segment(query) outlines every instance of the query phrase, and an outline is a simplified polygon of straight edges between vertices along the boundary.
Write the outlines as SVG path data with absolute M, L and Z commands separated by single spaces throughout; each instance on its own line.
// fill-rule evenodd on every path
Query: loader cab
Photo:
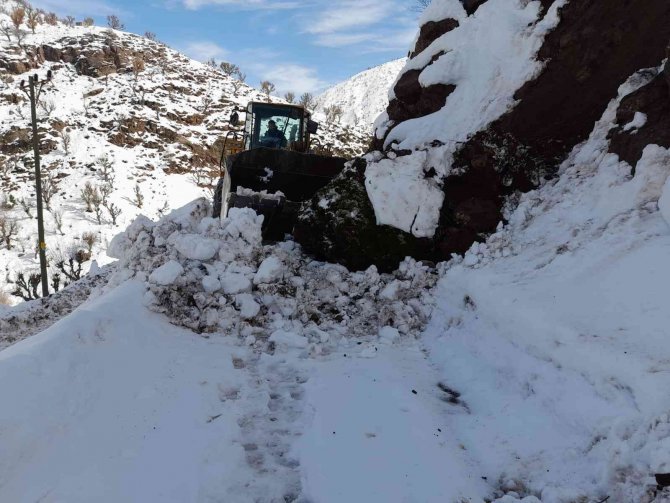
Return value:
M 309 143 L 309 135 L 316 132 L 316 123 L 310 120 L 310 115 L 303 106 L 265 103 L 261 102 L 251 102 L 247 107 L 244 134 L 244 144 L 245 150 L 252 150 L 260 147 L 303 151 L 307 151 Z

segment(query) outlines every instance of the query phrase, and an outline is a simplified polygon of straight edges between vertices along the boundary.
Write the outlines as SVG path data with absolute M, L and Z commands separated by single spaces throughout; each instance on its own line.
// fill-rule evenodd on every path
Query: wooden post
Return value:
M 49 294 L 47 268 L 45 235 L 43 213 L 42 187 L 41 180 L 40 153 L 39 136 L 37 122 L 37 99 L 36 97 L 37 75 L 29 77 L 29 90 L 31 106 L 34 157 L 36 186 L 39 250 L 42 290 L 42 296 L 46 298 Z

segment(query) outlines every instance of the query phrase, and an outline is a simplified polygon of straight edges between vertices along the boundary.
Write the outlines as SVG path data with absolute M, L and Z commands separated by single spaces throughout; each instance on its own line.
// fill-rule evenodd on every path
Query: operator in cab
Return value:
M 268 129 L 263 138 L 263 143 L 275 148 L 284 148 L 287 144 L 287 140 L 283 132 L 279 130 L 274 120 L 270 120 L 268 123 Z

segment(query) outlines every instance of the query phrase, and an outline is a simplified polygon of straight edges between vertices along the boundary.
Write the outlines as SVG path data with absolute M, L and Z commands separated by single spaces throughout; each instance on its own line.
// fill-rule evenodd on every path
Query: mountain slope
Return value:
M 217 177 L 222 138 L 228 132 L 231 111 L 245 107 L 248 101 L 266 99 L 259 91 L 146 38 L 97 27 L 67 26 L 60 22 L 54 25 L 39 23 L 34 34 L 22 26 L 23 39 L 20 48 L 15 37 L 0 39 L 0 71 L 4 84 L 0 91 L 0 219 L 16 229 L 8 243 L 0 247 L 0 263 L 4 274 L 3 289 L 13 290 L 17 272 L 31 273 L 36 267 L 34 248 L 35 194 L 28 104 L 18 84 L 34 73 L 44 77 L 48 69 L 53 71 L 53 82 L 45 87 L 39 109 L 44 175 L 53 193 L 45 215 L 49 254 L 52 266 L 84 249 L 83 257 L 106 261 L 104 253 L 111 237 L 141 213 L 153 218 L 211 191 Z M 355 128 L 322 124 L 317 139 L 322 149 L 348 157 L 362 152 L 368 140 L 368 134 Z M 104 204 L 90 202 L 91 189 L 106 200 Z M 7 14 L 0 12 L 0 23 L 9 21 Z M 121 214 L 114 217 L 108 208 Z
M 401 58 L 362 72 L 330 88 L 316 98 L 316 110 L 323 115 L 326 108 L 337 106 L 343 111 L 340 122 L 347 125 L 369 128 L 388 105 L 388 91 L 406 62 L 406 58 Z

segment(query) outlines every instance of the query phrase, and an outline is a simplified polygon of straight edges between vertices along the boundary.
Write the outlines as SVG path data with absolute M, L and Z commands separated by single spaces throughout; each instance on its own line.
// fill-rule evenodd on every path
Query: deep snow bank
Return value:
M 462 399 L 470 405 L 473 417 L 457 417 L 451 425 L 487 477 L 498 477 L 502 487 L 520 496 L 535 495 L 546 503 L 564 503 L 576 501 L 667 502 L 670 493 L 657 490 L 654 474 L 670 472 L 670 401 L 665 390 L 669 389 L 667 330 L 670 320 L 665 293 L 670 276 L 666 263 L 670 247 L 670 228 L 658 206 L 670 178 L 670 150 L 653 145 L 646 147 L 633 177 L 629 165 L 608 152 L 608 133 L 614 124 L 620 100 L 653 79 L 656 69 L 633 76 L 620 90 L 587 142 L 575 148 L 560 170 L 560 177 L 538 190 L 522 196 L 516 208 L 507 215 L 509 222 L 484 243 L 474 245 L 463 258 L 452 262 L 438 286 L 436 303 L 439 307 L 425 336 L 433 359 L 441 362 L 446 383 L 462 392 Z

